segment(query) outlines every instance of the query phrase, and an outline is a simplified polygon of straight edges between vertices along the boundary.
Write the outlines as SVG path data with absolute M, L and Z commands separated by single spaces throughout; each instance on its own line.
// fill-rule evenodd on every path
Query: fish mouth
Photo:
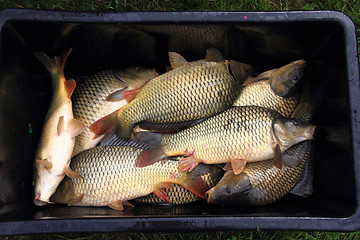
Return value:
M 34 204 L 38 206 L 43 206 L 47 204 L 49 202 L 47 201 L 40 200 L 41 194 L 39 193 L 37 193 L 34 199 Z
M 307 63 L 306 62 L 305 60 L 296 60 L 298 61 L 294 61 L 293 64 L 299 65 L 303 65 Z
M 307 129 L 309 130 L 306 130 L 306 133 L 310 139 L 313 139 L 313 135 L 315 131 L 316 126 L 314 125 L 312 125 L 312 126 Z

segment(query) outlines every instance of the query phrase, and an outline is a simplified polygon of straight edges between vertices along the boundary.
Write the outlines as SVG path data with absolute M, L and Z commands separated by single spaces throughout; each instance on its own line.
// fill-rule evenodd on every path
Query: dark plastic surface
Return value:
M 281 230 L 308 230 L 353 231 L 360 228 L 359 196 L 360 118 L 359 72 L 356 45 L 355 27 L 349 18 L 342 13 L 329 11 L 307 12 L 156 12 L 101 13 L 28 10 L 24 9 L 8 9 L 0 12 L 0 62 L 0 235 L 67 232 L 110 232 L 115 231 L 140 232 L 165 232 L 254 229 Z M 51 96 L 51 84 L 48 74 L 32 56 L 33 51 L 43 51 L 53 56 L 66 47 L 57 45 L 60 29 L 67 23 L 95 23 L 129 25 L 154 24 L 217 24 L 233 26 L 268 27 L 275 29 L 274 36 L 285 33 L 294 48 L 280 53 L 260 51 L 262 34 L 258 42 L 233 30 L 229 34 L 229 47 L 224 53 L 225 57 L 254 64 L 258 72 L 276 67 L 300 58 L 305 58 L 309 62 L 308 75 L 313 81 L 324 83 L 325 97 L 314 117 L 314 122 L 317 126 L 315 140 L 317 152 L 314 164 L 314 194 L 307 199 L 291 196 L 287 196 L 275 204 L 259 207 L 225 206 L 209 206 L 204 202 L 188 205 L 172 207 L 168 206 L 140 206 L 120 212 L 107 208 L 68 207 L 59 205 L 50 205 L 43 207 L 38 207 L 33 204 L 32 176 L 33 172 L 33 158 L 41 129 Z M 66 68 L 66 74 L 72 77 L 81 78 L 83 73 L 87 70 L 81 62 L 81 56 L 72 55 Z M 144 60 L 143 65 L 158 67 L 167 63 L 166 59 L 161 56 L 167 52 L 161 46 L 154 46 L 159 56 L 155 59 Z M 131 52 L 123 58 L 132 58 Z M 119 63 L 119 67 L 124 67 L 124 63 Z M 75 44 L 79 37 L 75 37 Z

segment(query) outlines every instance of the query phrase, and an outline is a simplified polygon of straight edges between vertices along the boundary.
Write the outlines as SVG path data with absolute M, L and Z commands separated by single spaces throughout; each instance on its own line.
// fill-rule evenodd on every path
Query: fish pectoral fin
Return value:
M 231 162 L 230 162 L 226 163 L 226 164 L 223 168 L 224 171 L 232 170 L 232 167 Z
M 76 172 L 72 170 L 71 169 L 69 166 L 65 166 L 64 171 L 65 174 L 69 177 L 73 179 L 74 178 L 83 178 L 81 175 Z
M 211 48 L 207 49 L 207 50 L 205 58 L 205 61 L 210 62 L 224 62 L 225 60 L 223 56 L 219 50 L 215 48 Z
M 182 66 L 188 63 L 188 61 L 179 54 L 175 52 L 170 52 L 168 53 L 169 57 L 169 60 L 172 68 L 174 69 Z
M 83 132 L 86 126 L 85 123 L 79 120 L 73 118 L 69 121 L 67 130 L 70 134 L 71 138 L 74 138 Z
M 62 136 L 60 135 L 65 132 L 65 123 L 64 116 L 60 116 L 58 122 L 57 128 L 57 132 L 58 136 Z
M 185 172 L 187 171 L 191 172 L 200 162 L 192 156 L 191 156 L 184 158 L 179 161 L 180 169 L 181 172 Z
M 122 202 L 122 200 L 118 200 L 118 201 L 111 203 L 108 205 L 109 207 L 115 210 L 123 210 L 124 208 Z
M 231 159 L 231 164 L 234 174 L 236 175 L 240 174 L 243 170 L 247 162 L 246 160 L 242 159 Z
M 131 102 L 134 98 L 135 100 L 136 95 L 139 93 L 142 88 L 143 87 L 138 87 L 140 88 L 131 89 L 133 90 L 128 90 L 124 92 L 122 93 L 124 94 L 122 94 L 125 99 L 127 102 Z
M 52 167 L 52 162 L 50 161 L 46 158 L 41 160 L 36 160 L 36 163 L 40 164 L 42 166 L 47 170 L 50 170 Z
M 280 169 L 282 168 L 283 164 L 282 155 L 281 150 L 279 144 L 276 144 L 275 148 L 274 146 L 274 151 L 273 162 L 274 166 Z
M 201 177 L 203 174 L 203 172 L 201 168 L 196 168 L 192 171 L 187 173 L 183 182 L 179 184 L 183 187 L 196 195 L 201 198 L 205 198 L 205 194 L 209 189 L 209 188 L 205 180 Z
M 124 99 L 123 93 L 126 91 L 127 91 L 128 87 L 125 87 L 125 88 L 118 90 L 110 94 L 106 99 L 107 101 L 111 102 L 115 102 L 120 101 Z
M 169 188 L 168 185 L 169 187 L 168 183 L 161 183 L 155 190 L 153 193 L 158 197 L 163 200 L 167 200 L 165 201 L 170 202 L 170 200 L 168 198 L 166 191 L 163 189 Z M 170 182 L 170 186 L 171 188 L 171 184 Z
M 68 201 L 67 205 L 70 206 L 72 206 L 73 205 L 81 202 L 84 196 L 84 194 L 79 194 L 81 195 L 76 196 Z
M 66 79 L 64 83 L 65 85 L 65 89 L 67 93 L 68 97 L 68 99 L 71 99 L 71 97 L 76 87 L 76 83 L 75 80 L 71 79 L 72 80 L 67 80 L 66 82 Z

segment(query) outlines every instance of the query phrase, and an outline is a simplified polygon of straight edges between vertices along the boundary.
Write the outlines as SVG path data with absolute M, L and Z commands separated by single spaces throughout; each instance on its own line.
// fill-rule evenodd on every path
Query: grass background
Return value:
M 352 19 L 356 26 L 358 47 L 358 53 L 360 53 L 359 47 L 360 43 L 360 0 L 271 0 L 0 0 L 0 9 L 9 8 L 29 8 L 46 9 L 69 10 L 102 11 L 276 11 L 299 10 L 333 10 L 340 11 L 348 15 Z M 288 231 L 281 232 L 259 231 L 216 231 L 218 232 L 171 234 L 150 234 L 132 233 L 128 234 L 120 233 L 87 233 L 65 234 L 31 235 L 0 237 L 0 240 L 9 239 L 75 239 L 79 240 L 84 239 L 139 239 L 143 240 L 148 239 L 160 240 L 167 239 L 184 239 L 188 240 L 209 239 L 227 239 L 231 240 L 242 239 L 263 239 L 267 240 L 280 239 L 360 239 L 360 231 L 350 233 L 328 232 L 310 232 Z

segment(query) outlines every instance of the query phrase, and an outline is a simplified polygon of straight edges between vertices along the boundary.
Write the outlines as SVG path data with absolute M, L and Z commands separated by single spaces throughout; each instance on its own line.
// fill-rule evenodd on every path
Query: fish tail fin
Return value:
M 140 153 L 138 158 L 136 162 L 136 167 L 145 167 L 160 161 L 163 160 L 168 157 L 164 152 L 164 151 L 160 146 L 157 147 L 144 150 Z
M 309 80 L 311 79 L 305 79 L 302 90 L 299 103 L 298 104 L 291 117 L 291 118 L 295 118 L 301 120 L 309 122 L 311 119 L 315 111 L 319 105 L 322 100 L 325 93 L 324 87 L 320 86 L 321 85 L 316 86 Z
M 187 172 L 185 178 L 182 183 L 180 183 L 181 186 L 190 191 L 196 195 L 201 198 L 205 198 L 205 194 L 209 189 L 208 185 L 206 183 L 201 176 L 202 172 L 197 169 L 199 168 L 194 168 L 191 172 Z
M 68 57 L 72 49 L 71 49 L 62 55 L 62 60 L 57 56 L 53 58 L 51 58 L 44 53 L 40 52 L 35 52 L 34 55 L 42 64 L 49 72 L 52 76 L 57 76 L 59 75 L 64 76 L 64 67 Z

